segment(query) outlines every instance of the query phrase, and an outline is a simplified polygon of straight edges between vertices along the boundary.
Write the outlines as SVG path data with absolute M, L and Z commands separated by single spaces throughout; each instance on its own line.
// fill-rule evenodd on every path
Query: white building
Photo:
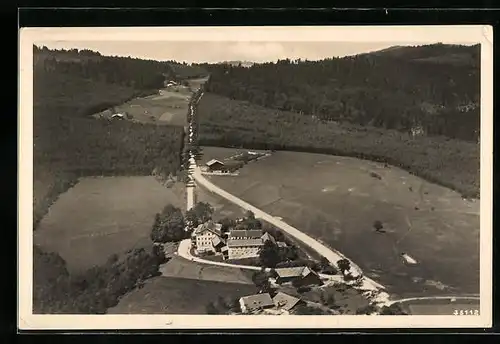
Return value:
M 228 259 L 238 259 L 251 258 L 258 257 L 261 248 L 264 244 L 264 240 L 262 238 L 263 235 L 261 230 L 231 230 L 228 237 L 227 243 Z
M 196 250 L 198 252 L 204 252 L 211 251 L 215 252 L 215 249 L 213 245 L 213 239 L 217 237 L 221 238 L 222 233 L 221 232 L 222 225 L 209 220 L 208 222 L 201 224 L 193 231 L 192 236 L 192 240 L 195 244 Z
M 260 237 L 256 239 L 228 239 L 227 245 L 228 249 L 228 259 L 234 259 L 253 258 L 259 256 L 260 249 L 263 245 L 263 241 Z

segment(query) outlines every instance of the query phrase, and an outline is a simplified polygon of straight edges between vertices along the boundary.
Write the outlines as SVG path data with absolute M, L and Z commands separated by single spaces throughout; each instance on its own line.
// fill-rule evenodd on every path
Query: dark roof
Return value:
M 240 238 L 261 238 L 262 234 L 262 230 L 232 230 L 231 229 L 229 237 Z
M 228 239 L 227 244 L 228 247 L 236 247 L 255 246 L 263 246 L 263 242 L 261 238 L 254 238 L 252 239 Z
M 287 294 L 280 292 L 278 292 L 272 299 L 275 306 L 288 311 L 294 307 L 301 300 L 297 298 Z
M 276 240 L 275 239 L 272 235 L 267 232 L 262 235 L 262 238 L 264 242 L 265 242 L 269 240 L 270 241 L 274 244 L 276 244 Z
M 250 296 L 241 297 L 240 299 L 247 308 L 248 309 L 257 309 L 266 307 L 270 307 L 274 306 L 274 303 L 269 293 L 261 293 L 263 294 L 248 295 Z
M 209 161 L 205 164 L 208 166 L 210 166 L 217 163 L 224 165 L 224 163 L 219 160 L 215 159 L 213 159 Z

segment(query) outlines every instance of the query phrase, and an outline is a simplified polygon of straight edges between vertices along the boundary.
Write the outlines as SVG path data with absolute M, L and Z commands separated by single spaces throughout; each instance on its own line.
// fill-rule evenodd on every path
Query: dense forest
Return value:
M 179 127 L 148 125 L 122 121 L 97 120 L 89 116 L 135 97 L 153 93 L 162 87 L 165 77 L 174 75 L 168 63 L 117 57 L 105 57 L 96 52 L 75 50 L 65 51 L 34 47 L 34 78 L 33 82 L 34 112 L 34 221 L 35 227 L 59 194 L 76 183 L 77 177 L 87 175 L 149 175 L 153 169 L 167 175 L 176 173 L 181 167 L 181 154 L 184 138 L 183 128 Z
M 319 61 L 280 60 L 275 63 L 256 64 L 250 67 L 227 64 L 203 65 L 211 74 L 205 90 L 236 100 L 245 100 L 264 107 L 299 113 L 306 117 L 314 117 L 324 121 L 336 121 L 428 135 L 439 135 L 476 142 L 479 136 L 480 70 L 480 46 L 463 46 L 436 44 L 427 46 L 407 47 L 396 47 L 377 52 L 341 58 L 331 58 Z
M 479 146 L 473 143 L 441 136 L 428 137 L 422 136 L 414 137 L 410 134 L 395 130 L 344 123 L 331 122 L 323 123 L 317 119 L 294 112 L 280 110 L 263 107 L 249 102 L 234 100 L 207 92 L 201 99 L 197 109 L 198 135 L 200 145 L 265 149 L 289 150 L 349 156 L 384 162 L 404 169 L 428 180 L 459 191 L 466 197 L 479 197 Z

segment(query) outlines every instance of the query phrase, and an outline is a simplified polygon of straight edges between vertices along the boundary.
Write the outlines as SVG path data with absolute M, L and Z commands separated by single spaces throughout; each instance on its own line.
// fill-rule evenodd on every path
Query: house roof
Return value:
M 311 271 L 307 267 L 303 266 L 299 267 L 281 268 L 279 268 L 275 269 L 275 271 L 278 276 L 279 277 L 283 278 L 298 277 L 303 277 L 308 275 Z
M 209 231 L 213 233 L 218 236 L 221 236 L 221 233 L 222 225 L 218 223 L 214 223 L 213 221 L 209 221 L 199 225 L 198 226 L 193 232 L 193 235 L 199 235 L 206 231 Z
M 269 293 L 261 293 L 263 294 L 248 295 L 250 296 L 241 297 L 240 300 L 245 305 L 247 309 L 255 309 L 274 306 L 274 303 Z
M 220 164 L 224 165 L 224 163 L 216 159 L 213 159 L 209 161 L 205 164 L 208 166 L 210 166 L 216 163 L 220 163 Z
M 224 244 L 224 242 L 219 236 L 215 236 L 217 237 L 212 238 L 212 243 L 215 247 L 216 246 L 220 244 Z
M 259 239 L 228 239 L 227 244 L 228 247 L 235 247 L 254 246 L 263 246 L 263 242 L 261 238 L 257 238 Z
M 301 300 L 297 298 L 287 294 L 280 292 L 278 292 L 272 299 L 275 306 L 277 307 L 288 311 L 292 309 L 292 308 Z
M 261 238 L 262 236 L 262 231 L 260 230 L 231 230 L 230 233 L 230 237 L 239 238 Z
M 276 241 L 274 237 L 267 232 L 263 234 L 262 237 L 261 237 L 264 242 L 268 241 L 268 240 L 275 244 L 276 244 Z

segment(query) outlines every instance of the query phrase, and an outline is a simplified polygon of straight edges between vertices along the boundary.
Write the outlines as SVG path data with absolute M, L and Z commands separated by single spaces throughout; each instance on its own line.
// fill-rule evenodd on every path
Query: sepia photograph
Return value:
M 19 316 L 19 329 L 184 329 L 483 327 L 491 326 L 492 230 L 493 29 L 486 26 L 398 26 L 333 27 L 234 27 L 24 28 L 20 30 L 19 195 Z

